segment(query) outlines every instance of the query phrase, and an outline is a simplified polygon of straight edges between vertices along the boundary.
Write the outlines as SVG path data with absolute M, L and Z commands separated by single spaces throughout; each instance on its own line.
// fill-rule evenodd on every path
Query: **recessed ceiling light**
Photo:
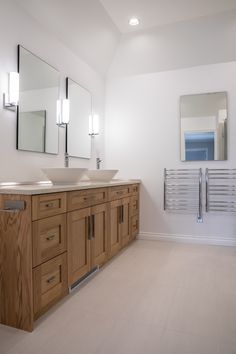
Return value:
M 131 26 L 135 26 L 139 25 L 140 21 L 137 17 L 132 17 L 131 19 L 130 17 L 129 24 Z

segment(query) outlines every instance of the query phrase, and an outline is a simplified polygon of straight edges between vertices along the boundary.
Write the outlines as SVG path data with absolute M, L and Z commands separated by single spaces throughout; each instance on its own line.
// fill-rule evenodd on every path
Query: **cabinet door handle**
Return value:
M 124 205 L 121 206 L 122 212 L 122 223 L 124 223 Z
M 55 276 L 51 276 L 51 277 L 47 279 L 47 283 L 49 283 L 49 284 L 53 282 L 54 281 L 56 277 Z
M 119 224 L 123 223 L 122 222 L 122 207 L 123 206 L 119 205 L 119 210 L 118 208 L 119 212 L 118 210 L 119 216 Z
M 92 218 L 92 238 L 95 238 L 95 216 L 93 213 Z
M 91 240 L 91 219 L 89 215 L 87 218 L 88 233 L 88 240 Z

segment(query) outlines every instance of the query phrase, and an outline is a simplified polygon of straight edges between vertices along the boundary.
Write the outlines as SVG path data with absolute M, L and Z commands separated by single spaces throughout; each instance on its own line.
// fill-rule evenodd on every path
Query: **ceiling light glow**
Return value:
M 131 26 L 135 26 L 139 25 L 140 21 L 138 18 L 134 17 L 129 20 L 129 25 Z

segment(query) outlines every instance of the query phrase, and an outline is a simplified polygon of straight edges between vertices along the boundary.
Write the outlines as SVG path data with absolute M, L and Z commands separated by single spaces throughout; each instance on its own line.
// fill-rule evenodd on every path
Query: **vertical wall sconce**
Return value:
M 57 123 L 55 123 L 59 126 L 64 126 L 69 123 L 69 122 L 70 104 L 68 99 L 64 99 L 60 100 L 57 100 Z
M 95 114 L 94 114 L 89 117 L 89 135 L 92 136 L 99 135 L 99 115 Z
M 3 95 L 3 104 L 4 108 L 9 109 L 15 109 L 18 104 L 19 100 L 19 73 L 15 72 L 10 72 L 8 75 L 8 92 Z

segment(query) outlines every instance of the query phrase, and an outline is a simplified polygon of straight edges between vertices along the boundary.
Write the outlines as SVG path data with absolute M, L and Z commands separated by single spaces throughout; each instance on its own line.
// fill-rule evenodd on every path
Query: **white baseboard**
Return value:
M 203 244 L 212 245 L 231 246 L 236 246 L 236 235 L 235 238 L 216 237 L 202 236 L 183 235 L 169 234 L 163 234 L 144 232 L 140 232 L 137 238 L 138 239 L 143 240 L 164 241 L 169 241 L 181 243 L 186 243 Z

